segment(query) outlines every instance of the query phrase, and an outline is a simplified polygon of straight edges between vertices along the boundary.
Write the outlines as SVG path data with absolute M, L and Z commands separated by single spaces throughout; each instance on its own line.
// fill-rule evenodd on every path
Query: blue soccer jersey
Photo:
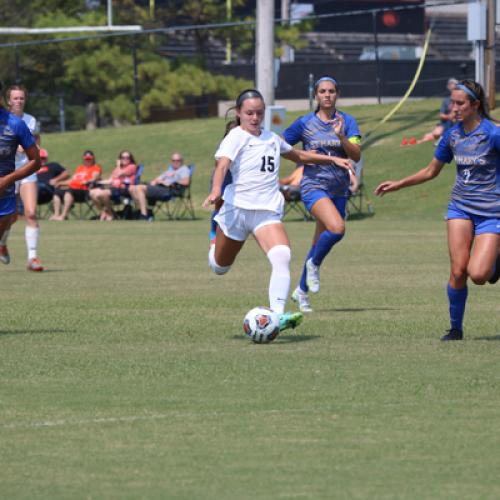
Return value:
M 285 130 L 284 137 L 287 143 L 294 145 L 301 141 L 305 150 L 316 150 L 321 153 L 337 157 L 348 158 L 338 137 L 333 130 L 331 122 L 324 122 L 312 111 L 307 115 L 299 118 Z M 305 193 L 320 189 L 325 191 L 334 196 L 347 196 L 350 183 L 349 174 L 347 170 L 337 166 L 321 165 L 305 165 L 303 178 L 301 184 L 301 191 Z M 344 132 L 347 138 L 356 143 L 360 142 L 361 135 L 355 119 L 350 115 L 337 110 L 334 117 L 341 116 L 344 121 Z
M 444 134 L 435 151 L 435 158 L 445 163 L 450 163 L 454 158 L 456 165 L 456 180 L 451 195 L 451 199 L 457 207 L 469 213 L 486 217 L 500 218 L 500 129 L 489 120 L 483 118 L 478 127 L 470 133 L 465 132 L 461 123 L 456 124 Z
M 6 109 L 0 106 L 0 177 L 4 177 L 15 170 L 15 157 L 18 146 L 20 145 L 26 150 L 35 144 L 35 140 L 24 121 L 6 110 Z M 13 184 L 7 188 L 4 192 L 0 194 L 0 199 L 15 196 L 15 185 Z

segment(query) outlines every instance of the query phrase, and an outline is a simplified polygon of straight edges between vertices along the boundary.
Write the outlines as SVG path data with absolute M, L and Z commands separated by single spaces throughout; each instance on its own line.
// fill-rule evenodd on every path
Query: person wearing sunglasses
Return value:
M 99 186 L 90 190 L 90 196 L 100 214 L 98 218 L 102 221 L 108 221 L 113 220 L 113 216 L 112 203 L 119 203 L 122 196 L 129 196 L 129 187 L 135 184 L 135 179 L 137 171 L 137 166 L 133 154 L 127 150 L 122 150 L 118 157 L 115 168 L 112 172 L 110 177 L 100 182 Z

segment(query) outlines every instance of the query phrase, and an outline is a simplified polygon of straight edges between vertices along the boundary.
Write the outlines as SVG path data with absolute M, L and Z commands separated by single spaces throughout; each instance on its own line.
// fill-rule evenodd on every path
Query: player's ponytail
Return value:
M 478 111 L 480 116 L 489 120 L 496 121 L 490 117 L 487 106 L 485 93 L 482 87 L 479 83 L 472 80 L 463 80 L 458 83 L 455 88 L 457 90 L 462 90 L 467 96 L 470 102 L 479 102 Z

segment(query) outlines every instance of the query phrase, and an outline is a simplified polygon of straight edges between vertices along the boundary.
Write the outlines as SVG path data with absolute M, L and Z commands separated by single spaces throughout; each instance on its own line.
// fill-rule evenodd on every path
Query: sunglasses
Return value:
M 174 162 L 180 162 L 183 160 L 181 159 L 176 159 L 172 158 L 171 161 Z

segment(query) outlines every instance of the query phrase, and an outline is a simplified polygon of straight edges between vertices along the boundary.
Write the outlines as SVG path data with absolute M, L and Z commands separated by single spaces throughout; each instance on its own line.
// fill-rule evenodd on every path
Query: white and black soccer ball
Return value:
M 274 340 L 278 335 L 280 331 L 280 326 L 279 315 L 267 307 L 261 306 L 251 309 L 245 316 L 243 323 L 243 328 L 246 335 L 255 343 L 268 343 Z

